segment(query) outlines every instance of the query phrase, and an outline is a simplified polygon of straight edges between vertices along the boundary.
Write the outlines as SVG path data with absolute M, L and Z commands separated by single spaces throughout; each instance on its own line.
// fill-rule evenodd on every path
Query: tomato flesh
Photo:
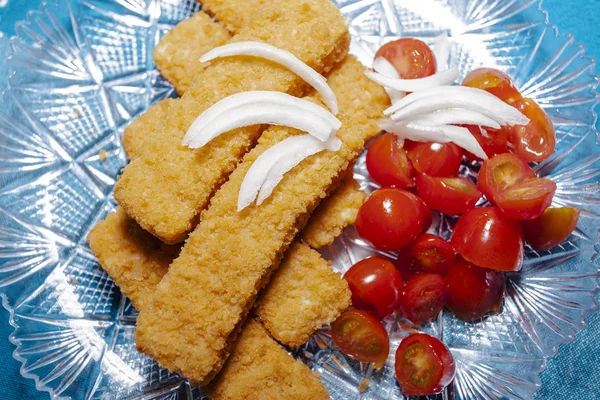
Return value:
M 452 235 L 451 242 L 456 252 L 467 260 L 481 267 L 504 271 L 517 271 L 521 269 L 524 249 L 523 229 L 520 222 L 509 219 L 496 207 L 473 208 L 463 215 L 456 224 Z
M 507 130 L 503 128 L 499 129 L 484 128 L 479 126 L 469 125 L 464 125 L 476 139 L 486 154 L 490 158 L 508 152 L 508 135 Z M 467 157 L 472 160 L 481 160 L 480 158 L 468 152 Z
M 414 142 L 408 148 L 408 157 L 412 163 L 417 172 L 437 177 L 447 177 L 456 175 L 461 164 L 463 154 L 463 150 L 454 143 L 444 143 L 444 144 L 428 142 Z
M 449 215 L 457 215 L 462 214 L 473 208 L 481 197 L 481 193 L 475 184 L 466 178 L 459 177 L 451 178 L 447 178 L 431 177 L 425 174 L 421 174 L 417 177 L 416 184 L 417 193 L 431 209 L 437 210 Z
M 423 234 L 418 238 L 407 248 L 401 251 L 396 262 L 396 267 L 404 280 L 409 280 L 416 276 L 416 275 L 430 273 L 444 276 L 453 264 L 455 260 L 455 253 L 450 243 L 438 236 L 430 234 Z
M 497 204 L 497 196 L 506 189 L 523 181 L 528 178 L 535 178 L 536 174 L 523 159 L 513 154 L 507 153 L 496 156 L 485 161 L 480 169 L 478 179 L 478 187 L 488 200 L 494 204 Z
M 508 139 L 513 148 L 513 152 L 521 157 L 528 162 L 539 162 L 545 160 L 551 156 L 554 151 L 556 143 L 555 131 L 551 120 L 541 107 L 533 99 L 524 98 L 512 104 L 515 107 L 531 120 L 527 126 L 518 125 L 508 128 Z
M 394 186 L 400 188 L 404 188 L 414 186 L 414 170 L 403 147 L 398 144 L 398 137 L 390 133 L 385 133 L 378 137 L 368 149 L 366 157 L 366 165 L 369 173 L 374 180 L 382 186 Z
M 504 214 L 510 218 L 520 220 L 530 220 L 538 217 L 550 206 L 557 187 L 553 181 L 543 178 L 529 178 L 519 183 L 509 187 L 496 196 L 497 206 L 501 209 Z
M 431 211 L 429 207 L 427 205 L 420 197 L 416 196 L 417 200 L 417 203 L 420 210 L 420 213 L 423 217 L 423 225 L 421 233 L 425 233 L 431 226 L 433 221 Z
M 416 276 L 408 281 L 401 298 L 400 305 L 400 309 L 403 315 L 415 325 L 422 325 L 434 319 L 445 306 L 448 299 L 448 290 L 446 280 L 443 276 L 436 274 L 422 274 Z
M 366 311 L 360 310 L 347 310 L 332 323 L 332 338 L 333 342 L 342 352 L 359 361 L 364 362 L 372 362 L 378 369 L 384 365 L 389 353 L 389 338 L 387 332 L 379 320 Z
M 344 278 L 348 283 L 352 296 L 352 304 L 355 308 L 368 311 L 381 320 L 398 308 L 404 285 L 404 282 L 400 274 L 391 262 L 382 257 L 375 256 L 364 259 L 356 263 L 345 273 Z
M 484 90 L 494 95 L 504 101 L 510 104 L 523 98 L 519 91 L 514 85 L 509 76 L 505 73 L 496 69 L 490 68 L 479 68 L 470 72 L 465 78 L 462 83 L 463 86 L 467 86 Z
M 423 223 L 425 218 L 423 208 L 415 195 L 407 191 L 394 188 L 384 188 L 374 192 L 360 208 L 357 217 L 355 225 L 359 235 L 373 244 L 379 250 L 398 250 L 405 247 L 416 239 L 422 231 Z
M 459 257 L 456 262 L 449 271 L 446 277 L 448 288 L 448 299 L 447 306 L 450 311 L 461 319 L 468 321 L 473 321 L 481 318 L 490 311 L 498 304 L 502 296 L 505 278 L 502 272 L 479 267 Z
M 449 350 L 441 341 L 427 334 L 417 333 L 410 335 L 402 340 L 396 352 L 395 359 L 395 370 L 397 379 L 404 395 L 421 396 L 431 395 L 439 393 L 453 380 L 456 368 L 454 360 Z
M 421 78 L 432 75 L 436 72 L 436 60 L 434 54 L 427 44 L 420 40 L 412 38 L 403 38 L 385 44 L 375 53 L 375 58 L 382 57 L 389 61 L 395 67 L 401 79 L 412 79 Z
M 570 207 L 563 207 L 561 208 L 549 208 L 544 211 L 541 216 L 533 220 L 523 222 L 525 237 L 532 247 L 538 250 L 548 250 L 564 241 L 575 229 L 580 216 L 580 210 Z

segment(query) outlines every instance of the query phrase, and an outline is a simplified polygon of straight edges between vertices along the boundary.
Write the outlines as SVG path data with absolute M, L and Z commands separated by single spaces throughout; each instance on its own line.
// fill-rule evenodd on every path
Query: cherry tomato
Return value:
M 398 250 L 413 242 L 422 231 L 424 219 L 423 209 L 415 195 L 406 191 L 394 188 L 386 188 L 375 191 L 360 208 L 356 220 L 356 228 L 359 235 L 373 244 L 378 250 Z
M 523 181 L 507 188 L 496 196 L 497 206 L 501 209 L 504 214 L 510 218 L 520 220 L 530 220 L 538 217 L 550 206 L 557 187 L 553 181 L 543 178 L 528 178 Z
M 405 288 L 400 301 L 400 309 L 403 315 L 415 325 L 422 325 L 434 319 L 445 306 L 448 298 L 448 290 L 446 281 L 443 276 L 436 274 L 422 274 L 416 276 L 408 281 Z
M 479 267 L 459 257 L 448 273 L 446 277 L 448 288 L 448 299 L 447 306 L 450 311 L 460 318 L 467 321 L 473 321 L 481 318 L 492 309 L 494 305 L 498 304 L 502 296 L 505 278 L 502 272 Z
M 403 339 L 396 352 L 395 359 L 395 370 L 397 379 L 405 395 L 419 396 L 432 395 L 440 392 L 453 380 L 456 368 L 454 360 L 448 348 L 439 340 L 429 335 L 421 333 L 415 333 Z
M 366 362 L 373 362 L 377 368 L 381 368 L 385 363 L 389 353 L 389 338 L 387 332 L 379 320 L 369 313 L 362 310 L 347 310 L 331 324 L 333 342 L 342 352 L 359 361 Z
M 453 143 L 446 143 L 442 144 L 427 142 L 414 142 L 407 147 L 408 153 L 408 157 L 417 171 L 432 176 L 452 176 L 456 175 L 461 164 L 463 154 L 463 150 Z
M 457 215 L 462 214 L 474 207 L 482 195 L 476 185 L 468 179 L 460 177 L 448 178 L 431 177 L 425 174 L 421 174 L 417 177 L 416 184 L 417 193 L 431 209 L 437 210 L 449 215 Z
M 510 271 L 520 271 L 523 259 L 523 229 L 519 221 L 515 221 L 508 218 L 496 207 L 473 208 L 461 217 L 454 228 L 451 242 L 456 252 L 467 260 L 479 266 L 495 270 Z
M 385 133 L 378 137 L 368 149 L 366 157 L 366 165 L 370 175 L 376 182 L 383 186 L 394 186 L 400 188 L 404 188 L 414 186 L 414 169 L 408 158 L 407 154 L 404 148 L 398 144 L 398 137 L 390 133 Z
M 417 275 L 430 273 L 434 274 L 445 275 L 455 261 L 455 253 L 450 243 L 438 236 L 430 234 L 423 234 L 399 254 L 396 263 L 396 267 L 404 280 L 409 280 Z
M 478 186 L 481 191 L 489 201 L 495 204 L 497 203 L 496 197 L 507 188 L 523 181 L 528 178 L 535 178 L 536 174 L 523 159 L 513 154 L 507 153 L 496 156 L 485 161 L 480 169 L 478 179 Z
M 368 311 L 381 320 L 398 308 L 404 285 L 402 277 L 391 262 L 382 257 L 377 256 L 364 259 L 355 264 L 345 273 L 344 278 L 347 281 L 352 294 L 352 305 L 356 308 Z
M 471 125 L 464 125 L 476 139 L 488 157 L 491 157 L 508 152 L 508 145 L 507 130 L 503 128 L 498 130 Z M 467 151 L 466 155 L 470 160 L 481 160 L 480 158 Z
M 539 250 L 548 250 L 564 241 L 575 229 L 580 216 L 580 210 L 570 207 L 564 207 L 560 208 L 547 208 L 542 215 L 536 219 L 529 221 L 524 221 L 523 224 L 525 232 L 525 237 L 532 247 Z
M 531 120 L 527 126 L 517 125 L 508 128 L 508 137 L 509 143 L 514 147 L 513 152 L 521 157 L 528 162 L 537 162 L 542 161 L 550 157 L 554 151 L 556 143 L 555 131 L 551 120 L 541 107 L 531 99 L 525 98 L 511 104 L 515 107 Z
M 462 83 L 463 86 L 478 88 L 486 91 L 494 95 L 504 101 L 510 104 L 518 100 L 522 99 L 522 96 L 511 80 L 509 76 L 505 73 L 496 69 L 490 68 L 479 68 L 470 72 L 465 78 Z
M 389 61 L 395 68 L 402 79 L 409 79 L 422 78 L 436 73 L 436 60 L 434 54 L 427 44 L 418 39 L 410 38 L 403 38 L 385 44 L 379 49 L 375 55 L 375 59 L 379 57 L 383 57 Z
M 416 196 L 417 200 L 417 203 L 421 211 L 420 211 L 423 216 L 423 225 L 421 233 L 425 233 L 431 226 L 433 221 L 430 208 L 427 205 L 420 197 Z

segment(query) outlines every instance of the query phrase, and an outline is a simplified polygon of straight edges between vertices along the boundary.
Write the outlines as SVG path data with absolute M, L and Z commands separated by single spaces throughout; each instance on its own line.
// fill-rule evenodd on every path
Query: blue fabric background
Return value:
M 541 375 L 542 387 L 536 394 L 536 399 L 579 399 L 600 399 L 600 312 L 590 318 L 588 327 L 577 334 L 577 340 L 573 343 L 561 346 L 557 355 L 548 360 L 547 368 Z M 600 20 L 600 0 L 544 0 L 543 6 L 548 12 L 550 21 L 559 27 L 560 32 L 572 32 L 576 40 L 586 45 L 586 54 L 600 60 L 600 34 L 598 27 Z M 0 400 L 45 400 L 49 398 L 48 394 L 37 392 L 33 380 L 22 378 L 19 372 L 20 364 L 11 357 L 15 347 L 7 340 L 13 328 L 8 324 L 9 313 L 0 306 Z M 0 32 L 8 36 L 12 36 L 15 22 L 24 19 L 28 10 L 37 9 L 41 0 L 0 0 Z M 597 67 L 596 73 L 600 72 Z

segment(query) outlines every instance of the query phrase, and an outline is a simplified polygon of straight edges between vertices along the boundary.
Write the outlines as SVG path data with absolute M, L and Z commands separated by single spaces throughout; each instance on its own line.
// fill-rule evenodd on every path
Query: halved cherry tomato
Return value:
M 422 325 L 434 319 L 445 306 L 448 299 L 448 290 L 446 281 L 443 276 L 436 274 L 422 274 L 416 276 L 408 281 L 405 288 L 400 301 L 400 309 L 403 315 L 415 325 Z
M 447 178 L 431 177 L 425 174 L 421 174 L 417 177 L 416 184 L 417 193 L 430 208 L 451 215 L 457 215 L 462 214 L 474 207 L 482 195 L 476 185 L 466 178 L 459 177 L 451 178 Z
M 455 261 L 455 253 L 450 243 L 438 236 L 430 234 L 423 234 L 399 254 L 396 263 L 396 267 L 404 280 L 409 280 L 417 275 L 429 273 L 442 275 L 446 274 Z
M 501 209 L 504 214 L 510 218 L 520 220 L 530 220 L 538 217 L 550 206 L 557 187 L 553 181 L 543 178 L 528 178 L 521 182 L 507 188 L 496 196 L 497 206 Z
M 372 362 L 377 368 L 381 368 L 385 363 L 389 353 L 389 338 L 387 332 L 381 323 L 374 316 L 367 312 L 362 310 L 347 310 L 331 324 L 333 342 L 342 352 L 359 361 L 366 362 Z
M 393 188 L 384 188 L 374 192 L 360 208 L 355 223 L 358 234 L 363 238 L 371 242 L 378 250 L 398 250 L 413 242 L 421 233 L 425 216 L 418 198 L 413 194 L 404 190 Z
M 570 207 L 564 207 L 560 208 L 547 208 L 542 215 L 536 219 L 529 221 L 524 221 L 523 224 L 525 232 L 525 237 L 532 247 L 539 250 L 548 250 L 564 241 L 575 229 L 580 216 L 580 210 Z
M 502 296 L 505 278 L 502 272 L 479 267 L 459 257 L 446 276 L 449 296 L 447 306 L 450 311 L 460 318 L 467 321 L 473 321 L 481 318 L 498 304 Z
M 443 143 L 445 144 L 426 142 L 414 142 L 407 146 L 408 153 L 408 157 L 417 171 L 428 175 L 438 177 L 455 176 L 461 164 L 463 154 L 463 150 L 453 143 Z
M 414 186 L 414 171 L 413 166 L 409 160 L 406 152 L 404 148 L 398 144 L 398 137 L 390 133 L 385 133 L 376 139 L 368 149 L 366 157 L 366 165 L 370 175 L 376 182 L 383 186 L 394 186 L 400 188 L 404 188 Z
M 465 78 L 462 83 L 463 86 L 467 86 L 484 90 L 494 95 L 509 104 L 511 104 L 516 101 L 522 99 L 522 95 L 514 85 L 509 76 L 505 73 L 496 69 L 490 68 L 479 68 L 470 72 Z
M 402 277 L 391 262 L 382 257 L 375 256 L 364 259 L 356 263 L 344 274 L 344 278 L 348 283 L 352 296 L 352 305 L 356 308 L 368 311 L 381 320 L 390 314 L 398 308 L 404 285 Z
M 478 186 L 481 191 L 489 201 L 495 204 L 497 203 L 497 196 L 507 188 L 523 181 L 528 178 L 535 178 L 536 174 L 523 159 L 513 154 L 507 153 L 496 156 L 485 161 L 480 169 L 478 179 Z
M 513 147 L 513 152 L 521 157 L 528 162 L 537 162 L 542 161 L 550 157 L 554 151 L 556 143 L 555 131 L 551 120 L 541 107 L 533 100 L 528 98 L 524 98 L 511 104 L 531 120 L 527 126 L 517 125 L 508 128 L 508 138 L 509 142 Z
M 432 395 L 440 392 L 453 380 L 456 369 L 454 360 L 449 350 L 441 341 L 427 334 L 415 333 L 403 339 L 396 352 L 395 359 L 395 370 L 397 379 L 405 395 L 419 396 Z
M 467 260 L 479 266 L 495 270 L 510 271 L 519 271 L 522 265 L 524 249 L 523 229 L 519 221 L 515 221 L 508 218 L 496 207 L 473 208 L 459 219 L 452 234 L 451 242 L 456 252 Z
M 389 61 L 395 68 L 402 79 L 409 79 L 422 78 L 436 73 L 436 60 L 434 54 L 427 44 L 418 39 L 410 38 L 403 38 L 385 44 L 379 49 L 375 55 L 375 59 L 379 57 L 383 57 Z
M 476 139 L 488 157 L 491 157 L 508 152 L 508 145 L 507 130 L 503 128 L 499 129 L 484 128 L 479 126 L 469 125 L 464 125 Z M 472 160 L 481 160 L 480 158 L 467 151 L 466 156 Z

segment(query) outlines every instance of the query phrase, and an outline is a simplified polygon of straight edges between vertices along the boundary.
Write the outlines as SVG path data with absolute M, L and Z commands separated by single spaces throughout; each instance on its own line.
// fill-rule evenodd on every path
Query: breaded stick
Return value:
M 343 124 L 337 134 L 344 144 L 338 152 L 322 152 L 310 157 L 286 174 L 270 198 L 259 206 L 251 206 L 237 213 L 237 198 L 244 176 L 256 158 L 271 146 L 298 132 L 284 127 L 270 127 L 261 137 L 257 146 L 245 156 L 243 161 L 213 198 L 209 208 L 202 213 L 203 221 L 189 237 L 180 254 L 156 289 L 153 300 L 148 309 L 140 314 L 136 339 L 139 349 L 157 360 L 164 366 L 202 384 L 206 384 L 218 372 L 228 355 L 230 345 L 261 287 L 267 283 L 271 273 L 278 265 L 283 252 L 319 202 L 331 190 L 363 148 L 366 141 L 380 131 L 376 124 L 388 102 L 387 96 L 381 87 L 370 81 L 362 74 L 364 67 L 353 58 L 349 58 L 330 77 L 333 89 L 339 99 L 349 96 L 351 109 L 342 108 L 339 117 Z M 335 74 L 348 74 L 348 78 L 333 79 Z M 359 83 L 345 83 L 350 78 L 358 79 Z M 347 110 L 352 119 L 343 115 Z
M 181 96 L 191 87 L 196 77 L 208 66 L 199 62 L 200 57 L 210 50 L 226 43 L 231 37 L 229 32 L 221 25 L 215 22 L 203 12 L 198 12 L 192 17 L 182 21 L 162 38 L 153 51 L 153 58 L 159 71 L 175 88 Z
M 329 395 L 316 375 L 299 361 L 295 360 L 271 338 L 262 326 L 252 318 L 249 318 L 244 325 L 238 339 L 232 349 L 232 353 L 222 370 L 205 390 L 211 399 L 218 400 L 264 399 L 293 400 L 329 399 Z
M 203 10 L 216 18 L 219 22 L 223 24 L 227 30 L 233 34 L 235 34 L 240 31 L 240 29 L 248 24 L 254 16 L 256 9 L 265 4 L 269 4 L 269 1 L 265 0 L 198 0 L 202 5 Z
M 134 221 L 130 219 L 119 206 L 116 212 L 109 214 L 105 220 L 100 222 L 90 231 L 88 238 L 92 252 L 96 255 L 102 267 L 113 279 L 123 294 L 130 298 L 136 308 L 143 309 L 149 300 L 158 283 L 166 273 L 171 262 L 179 253 L 181 245 L 166 245 L 145 231 Z
M 130 160 L 133 160 L 139 156 L 143 144 L 148 137 L 156 132 L 163 124 L 170 106 L 176 99 L 168 98 L 158 102 L 151 107 L 125 127 L 122 141 L 123 147 Z
M 273 274 L 271 281 L 260 293 L 255 309 L 260 320 L 275 339 L 282 343 L 292 347 L 296 347 L 306 342 L 314 332 L 336 319 L 351 303 L 351 294 L 347 284 L 338 273 L 333 272 L 329 263 L 322 258 L 319 253 L 311 249 L 306 245 L 296 241 L 289 248 L 280 266 Z
M 301 93 L 306 85 L 299 77 L 284 67 L 262 59 L 251 57 L 231 57 L 213 61 L 195 80 L 183 97 L 171 104 L 164 127 L 146 138 L 140 155 L 127 166 L 115 187 L 115 198 L 128 214 L 144 228 L 168 244 L 182 241 L 197 222 L 199 213 L 206 205 L 212 193 L 223 183 L 245 153 L 256 141 L 261 132 L 261 127 L 256 125 L 231 131 L 213 140 L 202 148 L 193 150 L 181 145 L 185 132 L 198 115 L 217 101 L 229 95 L 247 90 L 276 90 L 296 95 Z M 348 48 L 349 38 L 345 21 L 333 4 L 326 0 L 303 0 L 290 2 L 277 2 L 261 9 L 251 23 L 242 29 L 233 41 L 260 40 L 289 51 L 318 71 L 326 72 L 345 56 Z

